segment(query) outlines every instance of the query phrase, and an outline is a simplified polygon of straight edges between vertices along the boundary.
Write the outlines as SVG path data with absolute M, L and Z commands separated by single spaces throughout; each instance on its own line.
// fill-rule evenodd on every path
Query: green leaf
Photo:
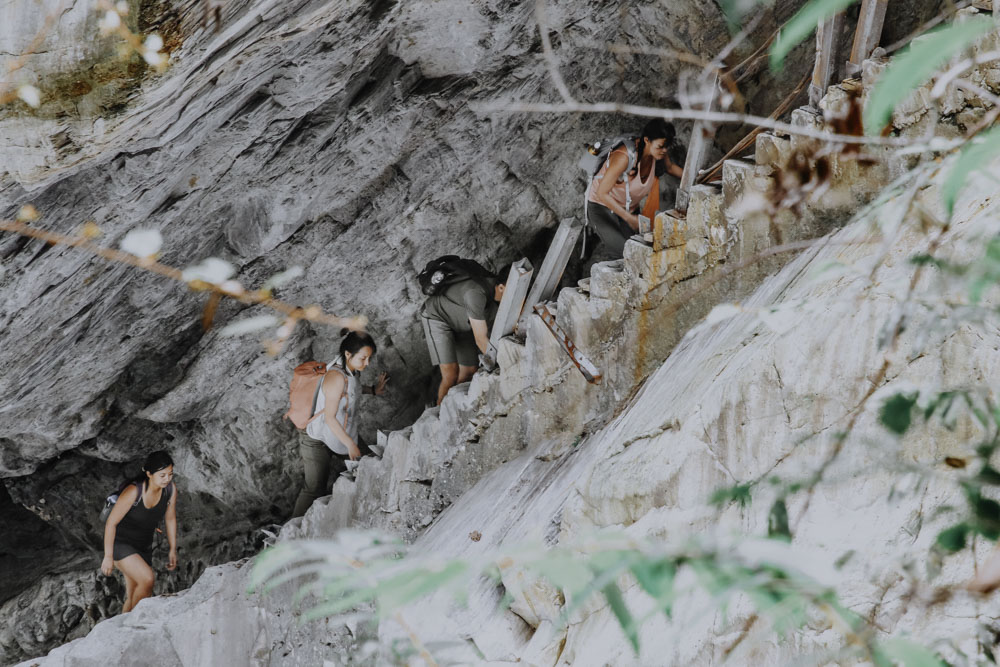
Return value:
M 948 552 L 953 553 L 965 548 L 966 538 L 970 528 L 969 525 L 963 522 L 947 529 L 941 532 L 938 536 L 936 541 L 938 545 Z
M 879 415 L 880 422 L 889 430 L 900 435 L 904 434 L 911 424 L 912 410 L 916 402 L 917 394 L 903 394 L 899 393 L 894 395 L 885 401 Z
M 639 652 L 639 643 L 638 632 L 635 621 L 626 606 L 623 598 L 616 584 L 612 581 L 601 590 L 623 631 L 630 642 L 637 655 Z
M 671 617 L 674 596 L 674 590 L 673 586 L 676 573 L 676 565 L 671 561 L 665 560 L 651 562 L 641 561 L 633 563 L 629 568 L 641 588 L 653 598 L 666 617 Z
M 987 485 L 1000 485 L 1000 471 L 999 471 L 987 464 L 983 466 L 983 467 L 974 480 L 980 483 Z
M 990 19 L 974 17 L 929 33 L 895 57 L 878 81 L 870 96 L 864 112 L 864 126 L 869 135 L 878 134 L 889 121 L 895 107 L 909 95 L 952 57 L 992 28 L 993 23 Z
M 817 26 L 830 17 L 836 14 L 857 0 L 812 0 L 794 15 L 781 30 L 770 51 L 770 62 L 772 70 L 780 70 L 783 66 L 785 58 L 792 49 L 816 30 Z
M 734 486 L 715 490 L 710 497 L 709 502 L 715 505 L 723 505 L 727 503 L 735 501 L 739 503 L 741 507 L 745 507 L 749 505 L 751 501 L 751 494 L 752 484 L 739 484 Z
M 891 638 L 877 643 L 874 649 L 877 658 L 881 664 L 901 664 L 905 667 L 943 667 L 946 663 L 939 658 L 932 650 L 908 639 L 896 638 Z
M 979 497 L 973 503 L 973 510 L 976 520 L 975 529 L 981 534 L 991 540 L 995 540 L 1000 538 L 1000 504 L 991 499 Z
M 981 170 L 1000 154 L 1000 127 L 996 127 L 980 135 L 963 146 L 942 187 L 942 198 L 949 216 L 951 216 L 958 196 L 972 173 Z
M 422 570 L 415 572 L 406 572 L 393 579 L 380 583 L 378 587 L 379 601 L 379 615 L 383 617 L 399 608 L 440 589 L 453 582 L 467 571 L 468 565 L 461 561 L 454 561 L 447 564 L 438 571 Z
M 771 508 L 768 519 L 768 537 L 778 539 L 790 542 L 792 537 L 790 531 L 788 517 L 787 507 L 784 499 L 779 499 L 774 502 Z

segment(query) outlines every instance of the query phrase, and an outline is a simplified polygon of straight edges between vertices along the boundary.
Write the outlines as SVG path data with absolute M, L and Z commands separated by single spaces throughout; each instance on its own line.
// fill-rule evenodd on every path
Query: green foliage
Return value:
M 771 48 L 770 53 L 770 62 L 772 70 L 779 70 L 783 67 L 784 61 L 790 51 L 802 41 L 816 30 L 817 26 L 827 19 L 853 4 L 857 0 L 811 0 L 805 6 L 801 8 L 783 28 Z
M 931 650 L 913 641 L 902 638 L 890 638 L 876 643 L 874 651 L 875 664 L 879 667 L 891 667 L 896 664 L 905 667 L 943 667 L 947 664 Z
M 937 536 L 936 543 L 947 552 L 952 553 L 959 551 L 965 547 L 966 541 L 970 528 L 967 524 L 963 522 L 944 530 Z
M 953 212 L 955 203 L 962 189 L 966 185 L 970 175 L 981 170 L 1000 154 L 1000 126 L 986 131 L 963 146 L 942 187 L 942 198 L 949 217 Z
M 787 507 L 784 499 L 782 498 L 775 501 L 770 510 L 768 521 L 768 536 L 772 538 L 791 541 L 791 534 L 789 526 Z
M 639 648 L 638 628 L 631 614 L 627 608 L 620 591 L 616 584 L 610 583 L 602 588 L 602 592 L 617 620 L 619 624 L 632 646 L 634 651 L 638 654 Z
M 992 28 L 994 23 L 987 18 L 974 17 L 960 23 L 955 23 L 931 33 L 896 56 L 881 77 L 872 92 L 864 112 L 864 124 L 866 132 L 871 135 L 878 134 L 889 121 L 896 106 L 927 80 L 946 62 Z
M 507 552 L 445 560 L 426 553 L 406 553 L 402 543 L 367 532 L 344 530 L 332 541 L 285 542 L 259 556 L 254 565 L 251 590 L 269 590 L 295 579 L 304 580 L 295 598 L 311 605 L 302 616 L 306 621 L 326 616 L 369 615 L 377 620 L 413 607 L 424 597 L 439 592 L 456 592 L 478 584 L 484 577 L 499 583 L 502 572 L 514 567 L 539 575 L 561 590 L 565 602 L 560 621 L 564 627 L 578 609 L 598 595 L 603 598 L 633 649 L 639 654 L 639 627 L 652 613 L 670 617 L 676 595 L 675 582 L 680 569 L 690 568 L 704 587 L 722 603 L 742 592 L 756 607 L 757 613 L 767 617 L 779 633 L 794 629 L 807 622 L 809 606 L 817 606 L 840 617 L 842 627 L 853 627 L 858 620 L 838 603 L 833 593 L 798 570 L 785 545 L 764 539 L 744 557 L 738 548 L 693 544 L 679 551 L 666 551 L 661 543 L 639 541 L 614 532 L 602 533 L 583 544 L 548 549 L 519 547 Z M 633 580 L 653 604 L 651 612 L 638 619 L 626 601 L 625 592 Z M 399 647 L 392 647 L 392 654 L 400 654 Z M 777 523 L 787 525 L 787 515 Z
M 749 505 L 751 501 L 751 491 L 754 484 L 738 484 L 731 487 L 720 488 L 714 491 L 710 497 L 709 502 L 714 505 L 723 505 L 732 502 L 738 502 L 742 508 Z
M 900 436 L 905 433 L 911 425 L 913 409 L 918 396 L 914 393 L 905 394 L 897 393 L 884 402 L 879 414 L 879 419 L 883 426 Z

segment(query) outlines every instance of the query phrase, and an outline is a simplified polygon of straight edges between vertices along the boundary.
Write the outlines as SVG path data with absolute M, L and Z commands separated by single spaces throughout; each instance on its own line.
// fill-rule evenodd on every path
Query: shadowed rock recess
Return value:
M 597 434 L 682 337 L 715 303 L 748 295 L 783 259 L 707 284 L 721 264 L 742 261 L 777 242 L 821 236 L 838 225 L 888 177 L 881 171 L 840 173 L 851 196 L 770 223 L 739 205 L 746 190 L 767 190 L 770 168 L 797 140 L 767 135 L 758 141 L 757 162 L 727 161 L 721 187 L 696 187 L 687 221 L 661 217 L 654 245 L 630 243 L 622 261 L 594 265 L 587 288 L 563 290 L 553 307 L 562 326 L 606 373 L 602 387 L 587 386 L 533 316 L 524 343 L 505 339 L 500 352 L 501 371 L 455 389 L 440 409 L 423 412 L 429 363 L 416 315 L 422 300 L 414 276 L 427 260 L 447 252 L 476 257 L 493 267 L 526 254 L 537 264 L 557 220 L 579 213 L 583 180 L 575 164 L 583 141 L 639 126 L 634 118 L 492 114 L 478 105 L 499 100 L 555 101 L 556 95 L 544 68 L 532 2 L 494 1 L 335 2 L 229 1 L 218 27 L 202 24 L 204 2 L 132 2 L 133 28 L 163 32 L 172 66 L 160 76 L 131 61 L 119 62 L 79 1 L 61 15 L 51 45 L 28 59 L 23 75 L 47 94 L 37 115 L 16 103 L 0 114 L 0 215 L 9 219 L 26 202 L 41 211 L 40 227 L 70 234 L 92 219 L 112 247 L 132 229 L 158 229 L 165 240 L 161 261 L 181 267 L 213 255 L 235 264 L 240 282 L 251 288 L 292 264 L 304 267 L 304 276 L 279 291 L 279 298 L 341 314 L 365 313 L 380 347 L 373 367 L 394 377 L 386 399 L 365 397 L 361 437 L 372 442 L 375 428 L 393 430 L 384 459 L 364 459 L 356 483 L 345 480 L 281 536 L 322 536 L 348 525 L 378 526 L 417 540 L 447 507 L 510 466 L 562 466 L 599 446 Z M 309 358 L 330 359 L 338 340 L 337 331 L 301 325 L 282 353 L 271 358 L 255 340 L 219 337 L 218 327 L 264 311 L 224 302 L 207 334 L 200 327 L 205 298 L 163 278 L 5 233 L 0 240 L 0 519 L 4 540 L 0 555 L 0 659 L 15 662 L 82 635 L 120 608 L 120 581 L 98 575 L 101 530 L 96 517 L 104 496 L 153 449 L 170 449 L 178 465 L 181 566 L 176 573 L 158 572 L 157 594 L 192 588 L 180 596 L 151 600 L 52 657 L 53 664 L 99 664 L 138 654 L 146 664 L 315 664 L 350 650 L 352 632 L 329 624 L 298 627 L 280 598 L 246 600 L 240 560 L 261 548 L 262 529 L 285 520 L 302 476 L 293 429 L 282 419 L 291 367 Z M 608 53 L 612 40 L 640 49 L 668 46 L 711 58 L 729 39 L 720 9 L 711 1 L 663 3 L 550 2 L 549 27 L 567 84 L 582 100 L 667 105 L 676 97 L 680 63 L 657 57 Z M 808 57 L 778 78 L 761 69 L 744 84 L 750 111 L 765 115 L 802 79 Z M 779 1 L 733 58 L 738 62 L 757 47 L 800 3 Z M 525 642 L 545 619 L 526 613 L 503 621 Z M 26 19 L 2 26 L 4 42 L 15 44 L 40 26 Z M 922 17 L 909 12 L 888 25 L 901 36 Z M 523 492 L 542 493 L 548 482 L 530 477 Z M 504 659 L 485 638 L 476 644 L 494 659 Z M 623 522 L 611 507 L 595 523 Z M 716 157 L 736 130 L 722 133 Z

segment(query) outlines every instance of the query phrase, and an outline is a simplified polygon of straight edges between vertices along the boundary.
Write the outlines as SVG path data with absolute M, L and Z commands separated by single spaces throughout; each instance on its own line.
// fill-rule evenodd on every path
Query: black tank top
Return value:
M 159 502 L 152 508 L 146 508 L 141 496 L 142 487 L 137 484 L 137 489 L 140 493 L 139 501 L 128 512 L 118 524 L 116 530 L 115 540 L 125 543 L 141 551 L 147 551 L 151 548 L 156 526 L 163 520 L 174 489 L 172 481 L 163 491 Z

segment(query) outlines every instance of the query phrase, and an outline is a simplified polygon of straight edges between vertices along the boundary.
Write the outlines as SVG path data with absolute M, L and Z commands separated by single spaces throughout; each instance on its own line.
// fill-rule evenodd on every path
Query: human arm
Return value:
M 638 231 L 638 217 L 619 204 L 610 194 L 612 189 L 628 167 L 628 157 L 624 152 L 617 150 L 611 153 L 607 168 L 598 185 L 595 198 L 598 202 L 611 210 L 628 223 L 633 230 Z
M 664 158 L 664 162 L 666 166 L 667 173 L 680 179 L 683 175 L 683 168 L 670 160 L 669 156 Z
M 322 390 L 325 398 L 325 405 L 323 418 L 326 424 L 338 439 L 347 447 L 350 460 L 358 460 L 360 456 L 360 448 L 348 434 L 342 424 L 336 419 L 337 407 L 345 388 L 346 378 L 338 372 L 332 371 L 325 376 Z
M 475 340 L 477 346 L 481 354 L 486 354 L 489 348 L 488 331 L 488 323 L 484 320 L 474 319 L 470 318 L 469 320 Z
M 111 575 L 113 571 L 113 552 L 117 526 L 134 504 L 138 496 L 138 489 L 134 483 L 121 492 L 106 521 L 104 537 L 104 555 L 101 567 L 101 572 L 106 575 Z
M 167 570 L 174 570 L 177 565 L 177 538 L 176 504 L 178 493 L 176 485 L 173 485 L 172 494 L 165 515 L 165 521 L 169 552 Z
M 362 391 L 366 394 L 370 394 L 378 396 L 382 396 L 385 392 L 386 387 L 389 377 L 385 371 L 379 374 L 376 384 L 364 386 Z

